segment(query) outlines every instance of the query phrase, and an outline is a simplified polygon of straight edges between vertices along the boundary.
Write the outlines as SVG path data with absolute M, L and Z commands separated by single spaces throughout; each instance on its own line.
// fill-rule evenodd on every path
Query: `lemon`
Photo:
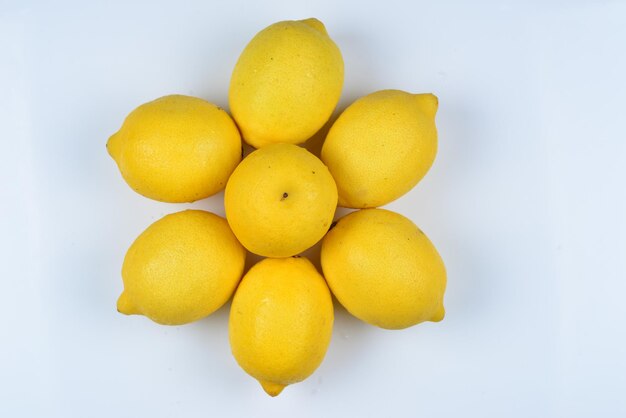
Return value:
M 307 258 L 265 259 L 253 266 L 241 281 L 232 302 L 229 323 L 229 336 L 232 352 L 237 362 L 246 372 L 259 381 L 265 391 L 272 396 L 278 395 L 287 385 L 302 381 L 312 374 L 322 362 L 331 339 L 333 320 L 333 307 L 330 292 L 323 278 Z
M 211 196 L 224 188 L 229 176 L 241 159 L 242 147 L 239 131 L 233 121 L 227 113 L 215 105 L 198 98 L 179 95 L 172 95 L 163 97 L 138 107 L 127 116 L 120 130 L 108 139 L 107 148 L 109 153 L 117 163 L 123 177 L 134 190 L 147 197 L 164 202 L 190 202 Z
M 188 210 L 165 216 L 148 227 L 132 244 L 125 257 L 122 270 L 124 290 L 117 302 L 118 311 L 125 314 L 143 314 L 159 324 L 174 325 L 185 324 L 207 316 L 219 308 L 230 298 L 242 275 L 245 261 L 245 251 L 232 233 L 225 219 L 208 212 L 196 210 Z
M 257 148 L 273 143 L 282 142 L 297 144 L 303 142 L 317 132 L 328 120 L 337 104 L 342 89 L 344 72 L 343 60 L 339 49 L 329 36 L 322 22 L 313 18 L 307 20 L 278 22 L 259 32 L 244 49 L 232 73 L 229 92 L 230 108 L 246 142 Z
M 241 243 L 251 252 L 268 257 L 285 257 L 297 254 L 311 247 L 321 239 L 330 227 L 337 204 L 337 191 L 335 183 L 326 166 L 315 156 L 303 148 L 289 144 L 273 144 L 255 151 L 248 155 L 234 171 L 228 182 L 225 193 L 225 204 L 226 216 L 233 231 Z
M 352 208 L 368 208 L 382 206 L 398 198 L 410 190 L 422 179 L 433 163 L 437 150 L 437 133 L 434 119 L 438 104 L 436 96 L 429 94 L 412 94 L 397 90 L 383 90 L 368 95 L 357 100 L 342 113 L 330 129 L 322 149 L 321 158 L 329 168 L 337 184 L 339 195 L 339 205 Z
M 442 260 L 436 249 L 423 232 L 404 216 L 384 209 L 364 209 L 350 214 L 340 219 L 323 240 L 321 252 L 321 261 L 324 274 L 330 288 L 338 300 L 351 314 L 368 323 L 387 329 L 401 329 L 426 321 L 441 321 L 444 316 L 443 298 L 446 285 L 446 271 Z

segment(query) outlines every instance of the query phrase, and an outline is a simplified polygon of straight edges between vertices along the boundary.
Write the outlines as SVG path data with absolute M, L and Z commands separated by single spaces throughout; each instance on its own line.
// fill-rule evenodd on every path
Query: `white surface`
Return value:
M 597 1 L 527 2 L 383 2 L 267 2 L 262 6 L 237 2 L 141 2 L 94 5 L 89 2 L 11 2 L 0 5 L 1 238 L 0 417 L 208 417 L 226 416 L 617 417 L 626 415 L 626 345 L 625 145 L 626 3 Z M 230 353 L 227 337 L 228 307 L 193 325 L 162 328 L 143 318 L 118 315 L 114 305 L 122 286 L 119 272 L 124 253 L 137 234 L 162 215 L 192 206 L 224 213 L 220 196 L 190 205 L 160 204 L 137 195 L 125 184 L 105 150 L 105 142 L 135 105 L 169 93 L 194 94 L 226 107 L 229 74 L 243 46 L 260 29 L 277 20 L 320 17 L 345 55 L 346 81 L 340 108 L 359 96 L 381 88 L 399 88 L 417 92 L 432 91 L 439 96 L 440 153 L 432 170 L 413 191 L 388 207 L 409 216 L 432 238 L 446 261 L 449 277 L 446 320 L 391 333 L 361 323 L 338 308 L 333 339 L 325 361 L 313 376 L 272 400 L 239 368 Z

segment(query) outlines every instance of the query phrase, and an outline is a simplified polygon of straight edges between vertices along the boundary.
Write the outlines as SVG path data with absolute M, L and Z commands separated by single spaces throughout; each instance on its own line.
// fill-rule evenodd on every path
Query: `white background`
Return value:
M 337 1 L 248 3 L 235 1 L 154 2 L 2 2 L 0 9 L 0 238 L 0 417 L 220 417 L 224 416 L 619 417 L 626 415 L 626 243 L 626 145 L 626 3 L 617 1 L 491 2 L 382 2 Z M 446 320 L 399 331 L 384 331 L 357 321 L 337 305 L 333 339 L 323 365 L 305 382 L 288 387 L 278 398 L 270 399 L 231 357 L 227 336 L 228 305 L 203 321 L 180 327 L 161 327 L 140 316 L 128 317 L 116 313 L 115 301 L 122 288 L 120 268 L 126 249 L 142 230 L 162 215 L 193 206 L 223 214 L 221 195 L 189 205 L 162 204 L 136 195 L 124 182 L 104 149 L 108 136 L 118 129 L 127 113 L 141 103 L 169 93 L 197 95 L 226 108 L 229 75 L 241 50 L 257 31 L 275 21 L 315 16 L 322 20 L 343 53 L 347 78 L 339 110 L 363 94 L 387 87 L 439 95 L 440 152 L 431 171 L 415 189 L 387 207 L 407 215 L 429 235 L 446 261 L 449 276 Z

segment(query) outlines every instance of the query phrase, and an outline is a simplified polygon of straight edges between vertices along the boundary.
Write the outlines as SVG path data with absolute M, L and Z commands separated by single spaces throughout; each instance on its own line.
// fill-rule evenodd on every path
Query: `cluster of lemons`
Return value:
M 185 324 L 207 316 L 225 304 L 234 294 L 229 321 L 229 336 L 233 355 L 241 367 L 258 381 L 269 395 L 276 396 L 285 386 L 304 380 L 319 366 L 329 345 L 334 317 L 331 292 L 350 313 L 368 323 L 388 329 L 401 329 L 426 321 L 439 321 L 444 317 L 443 298 L 446 285 L 446 269 L 436 249 L 420 229 L 402 215 L 379 208 L 408 192 L 428 172 L 437 152 L 437 134 L 434 120 L 438 102 L 433 94 L 412 94 L 397 90 L 382 90 L 358 99 L 339 116 L 326 136 L 320 159 L 299 145 L 315 134 L 328 121 L 338 102 L 345 73 L 341 53 L 318 19 L 277 22 L 258 33 L 244 49 L 233 72 L 228 95 L 232 118 L 224 110 L 199 98 L 177 95 L 164 97 L 142 105 L 128 115 L 119 131 L 111 136 L 106 146 L 127 183 L 141 195 L 164 202 L 192 202 L 225 190 L 226 219 L 205 211 L 189 210 L 168 215 L 149 226 L 128 249 L 122 268 L 124 290 L 116 305 L 122 314 L 142 314 L 163 325 Z M 306 257 L 297 256 L 320 241 L 323 277 Z M 265 257 L 244 275 L 246 250 Z M 359 209 L 333 223 L 337 206 Z M 257 149 L 242 160 L 242 139 Z

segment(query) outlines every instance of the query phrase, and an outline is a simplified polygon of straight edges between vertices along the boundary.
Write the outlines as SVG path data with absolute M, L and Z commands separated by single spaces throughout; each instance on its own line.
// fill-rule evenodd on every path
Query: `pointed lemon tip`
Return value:
M 430 320 L 430 321 L 435 322 L 439 322 L 444 319 L 445 315 L 445 310 L 443 304 L 442 304 L 435 312 L 433 316 Z
M 127 315 L 137 314 L 139 313 L 134 305 L 130 301 L 126 292 L 122 292 L 120 296 L 117 301 L 117 310 L 121 313 Z
M 284 385 L 274 383 L 270 382 L 261 381 L 258 383 L 260 383 L 263 389 L 269 396 L 274 397 L 275 397 L 281 393 L 285 387 Z
M 308 19 L 300 20 L 300 22 L 305 24 L 311 27 L 324 34 L 324 35 L 328 35 L 327 31 L 324 24 L 319 20 L 315 18 L 310 18 Z
M 116 160 L 118 155 L 119 155 L 120 145 L 120 141 L 121 143 L 119 132 L 116 132 L 116 133 L 109 137 L 109 138 L 106 145 L 107 150 L 110 156 L 115 160 Z
M 424 94 L 415 94 L 414 96 L 420 105 L 423 111 L 431 117 L 435 116 L 438 109 L 438 97 L 431 93 L 426 93 Z

